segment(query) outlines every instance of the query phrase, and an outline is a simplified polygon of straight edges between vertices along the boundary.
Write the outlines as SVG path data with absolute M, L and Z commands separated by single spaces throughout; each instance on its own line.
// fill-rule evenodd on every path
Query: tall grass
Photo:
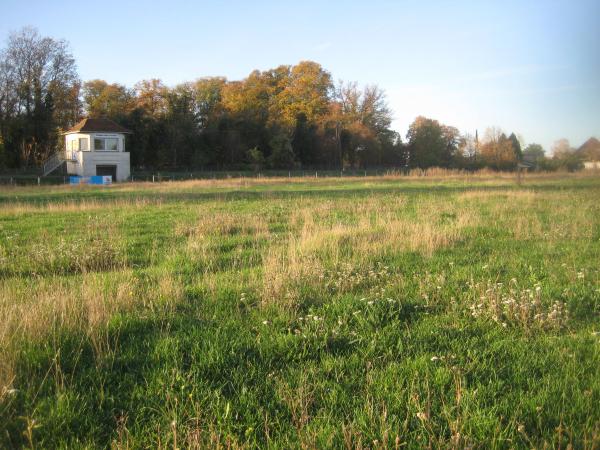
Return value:
M 433 169 L 424 173 L 335 179 L 234 179 L 116 185 L 108 189 L 52 187 L 0 191 L 0 444 L 6 447 L 311 448 L 460 448 L 515 447 L 596 448 L 600 443 L 600 355 L 598 348 L 600 301 L 600 212 L 598 179 L 583 176 L 527 175 L 525 184 L 517 187 L 513 174 L 468 174 Z

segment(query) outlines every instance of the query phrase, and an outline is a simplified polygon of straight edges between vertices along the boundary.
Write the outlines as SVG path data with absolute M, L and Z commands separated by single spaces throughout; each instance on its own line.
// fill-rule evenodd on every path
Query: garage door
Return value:
M 112 181 L 116 181 L 117 166 L 115 165 L 97 165 L 96 168 L 96 175 L 101 176 L 112 176 Z

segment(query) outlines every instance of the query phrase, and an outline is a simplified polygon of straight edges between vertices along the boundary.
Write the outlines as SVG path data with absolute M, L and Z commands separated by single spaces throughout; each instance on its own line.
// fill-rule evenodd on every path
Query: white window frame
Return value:
M 76 138 L 78 137 L 71 139 L 69 142 L 69 146 L 68 150 L 69 150 L 73 152 L 78 151 L 89 151 L 89 147 L 88 143 L 90 139 L 83 137 Z
M 98 137 L 94 137 L 94 150 L 97 151 L 118 152 L 119 150 L 119 138 Z M 107 149 L 107 140 L 111 140 L 115 141 L 115 149 L 109 150 L 111 149 Z M 97 145 L 96 145 L 98 141 L 102 141 L 102 145 L 100 149 Z

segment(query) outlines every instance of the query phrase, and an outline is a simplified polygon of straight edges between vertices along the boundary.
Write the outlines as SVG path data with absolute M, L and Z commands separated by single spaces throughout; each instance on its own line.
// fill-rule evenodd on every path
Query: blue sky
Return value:
M 319 62 L 337 79 L 377 84 L 386 91 L 394 115 L 393 127 L 404 135 L 410 122 L 419 114 L 434 118 L 467 132 L 482 134 L 487 126 L 496 126 L 521 136 L 526 143 L 539 142 L 548 150 L 555 140 L 566 136 L 575 147 L 591 136 L 600 137 L 600 0 L 542 1 L 319 1 L 146 1 L 106 0 L 101 2 L 21 0 L 0 0 L 0 38 L 4 43 L 10 32 L 25 26 L 35 26 L 44 35 L 69 40 L 82 80 L 98 78 L 131 86 L 140 79 L 159 78 L 170 85 L 204 76 L 222 75 L 230 79 L 242 79 L 254 69 L 263 70 L 308 59 Z

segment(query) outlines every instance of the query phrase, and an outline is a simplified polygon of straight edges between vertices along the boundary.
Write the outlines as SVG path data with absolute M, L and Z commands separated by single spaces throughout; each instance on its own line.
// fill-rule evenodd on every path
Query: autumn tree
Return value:
M 208 77 L 201 78 L 192 83 L 191 86 L 193 91 L 195 112 L 198 118 L 201 127 L 206 128 L 216 123 L 219 117 L 223 112 L 223 91 L 227 82 L 225 78 L 221 77 Z
M 0 133 L 0 169 L 5 168 L 6 164 L 6 155 L 5 148 L 2 136 Z
M 370 85 L 361 90 L 356 83 L 346 83 L 340 82 L 334 90 L 333 105 L 325 121 L 329 126 L 333 126 L 338 143 L 342 163 L 344 167 L 365 167 L 371 165 L 381 165 L 392 156 L 397 137 L 389 128 L 391 123 L 391 112 L 387 104 L 385 93 L 375 85 Z
M 153 167 L 165 163 L 169 159 L 165 156 L 169 151 L 169 128 L 167 123 L 170 89 L 158 79 L 150 79 L 137 82 L 131 92 L 122 86 L 116 85 L 111 86 L 101 80 L 94 80 L 87 83 L 86 102 L 95 115 L 111 117 L 115 119 L 132 131 L 131 135 L 127 136 L 127 147 L 131 155 L 131 162 L 134 166 L 146 168 Z M 121 106 L 124 111 L 117 111 Z M 105 99 L 106 103 L 102 104 Z
M 288 135 L 285 131 L 280 131 L 275 133 L 269 143 L 271 151 L 268 161 L 271 168 L 279 168 L 290 169 L 296 167 L 296 157 L 293 151 L 292 144 Z
M 263 155 L 264 163 L 273 168 L 308 167 L 362 167 L 400 163 L 403 146 L 397 134 L 390 130 L 391 113 L 382 90 L 373 85 L 360 89 L 354 83 L 342 84 L 339 91 L 333 88 L 330 74 L 318 64 L 310 61 L 304 61 L 292 66 L 283 65 L 264 71 L 255 70 L 245 79 L 233 82 L 219 77 L 202 78 L 170 88 L 157 79 L 145 80 L 136 84 L 133 90 L 99 80 L 88 81 L 84 86 L 84 100 L 88 114 L 106 116 L 118 120 L 135 132 L 128 140 L 132 163 L 146 167 L 179 166 L 230 168 L 258 167 L 255 156 Z
M 194 106 L 195 101 L 194 88 L 189 84 L 184 83 L 177 86 L 169 92 L 167 99 L 167 105 L 166 120 L 169 140 L 167 148 L 169 149 L 168 155 L 164 155 L 164 161 L 173 168 L 182 167 L 189 167 L 193 160 L 200 161 L 204 160 L 204 155 L 195 155 L 195 152 L 199 150 L 199 143 L 200 121 Z
M 60 145 L 59 130 L 73 124 L 80 114 L 79 91 L 79 82 L 74 59 L 65 41 L 41 36 L 34 28 L 25 28 L 9 36 L 6 47 L 0 51 L 0 134 L 4 143 L 7 163 L 12 166 L 38 164 L 42 161 Z
M 269 118 L 269 113 L 270 87 L 267 81 L 259 71 L 253 71 L 247 79 L 228 83 L 224 88 L 222 92 L 222 98 L 223 106 L 229 115 L 239 120 L 266 125 Z
M 265 163 L 265 158 L 262 152 L 256 147 L 255 147 L 247 151 L 247 158 L 248 162 L 254 171 L 259 171 L 264 167 Z
M 281 78 L 279 87 L 283 87 L 280 92 L 276 92 L 274 96 L 274 105 L 280 117 L 281 124 L 289 128 L 294 127 L 298 114 L 304 114 L 309 123 L 316 123 L 327 112 L 331 94 L 333 87 L 331 75 L 318 64 L 311 61 L 303 61 L 289 69 L 289 76 Z
M 475 170 L 483 167 L 483 163 L 480 152 L 480 147 L 477 134 L 464 133 L 463 135 L 458 138 L 458 149 L 454 156 L 452 165 L 458 168 L 470 170 Z
M 487 129 L 483 142 L 480 147 L 481 151 L 481 155 L 487 166 L 496 170 L 513 170 L 516 166 L 517 162 L 517 158 L 512 141 L 498 128 L 492 127 Z
M 223 150 L 223 154 L 229 156 L 226 160 L 227 164 L 241 163 L 248 149 L 258 147 L 265 155 L 269 155 L 269 144 L 270 136 L 269 129 L 277 125 L 270 118 L 270 111 L 272 100 L 272 93 L 277 91 L 278 82 L 271 73 L 255 71 L 245 80 L 227 83 L 222 89 L 222 102 L 223 112 L 219 118 L 217 128 L 212 131 Z
M 85 82 L 83 86 L 83 97 L 85 110 L 88 116 L 93 117 L 104 117 L 119 121 L 121 120 L 135 108 L 135 92 L 118 83 L 110 84 L 103 80 L 96 79 Z
M 333 84 L 331 74 L 315 61 L 302 61 L 295 65 L 283 65 L 263 71 L 255 70 L 242 80 L 230 81 L 222 77 L 205 77 L 171 87 L 156 79 L 141 80 L 132 88 L 98 79 L 81 84 L 77 77 L 74 61 L 65 42 L 41 37 L 35 30 L 25 29 L 11 36 L 0 57 L 0 141 L 2 145 L 2 164 L 12 167 L 39 162 L 63 142 L 57 138 L 59 130 L 71 125 L 83 115 L 111 118 L 133 131 L 126 142 L 134 167 L 154 169 L 167 167 L 174 170 L 181 168 L 242 169 L 268 166 L 273 169 L 298 167 L 313 168 L 419 167 L 424 168 L 435 166 L 475 169 L 485 164 L 496 169 L 509 170 L 524 156 L 516 133 L 508 136 L 494 128 L 481 144 L 476 136 L 460 136 L 457 129 L 424 117 L 417 117 L 408 130 L 406 144 L 391 128 L 392 116 L 384 91 L 374 84 L 361 87 L 353 82 Z M 557 152 L 552 164 L 563 164 L 574 152 Z
M 582 158 L 570 144 L 568 139 L 563 138 L 554 142 L 552 149 L 552 158 L 548 165 L 544 168 L 552 169 L 556 169 L 572 171 L 580 170 L 583 166 Z
M 523 151 L 523 160 L 529 162 L 536 163 L 544 159 L 545 155 L 545 151 L 541 145 L 536 143 L 530 143 Z
M 456 128 L 444 125 L 435 120 L 419 116 L 415 120 L 410 126 L 407 135 L 407 141 L 409 156 L 409 163 L 410 167 L 426 168 L 435 166 L 444 167 L 448 167 L 451 163 L 453 157 L 458 148 L 460 134 Z
M 314 123 L 309 123 L 307 117 L 304 113 L 300 113 L 296 118 L 296 122 L 292 136 L 292 148 L 300 164 L 306 167 L 315 166 L 318 161 L 318 155 L 317 155 L 319 135 L 318 134 L 318 125 Z
M 164 85 L 160 79 L 151 79 L 149 80 L 143 80 L 137 83 L 134 88 L 134 97 L 133 102 L 136 108 L 141 108 L 149 117 L 157 118 L 164 116 L 167 111 L 168 105 L 168 99 L 169 89 Z
M 568 139 L 563 138 L 554 142 L 551 149 L 553 157 L 560 158 L 568 155 L 574 152 L 575 150 L 570 144 Z

